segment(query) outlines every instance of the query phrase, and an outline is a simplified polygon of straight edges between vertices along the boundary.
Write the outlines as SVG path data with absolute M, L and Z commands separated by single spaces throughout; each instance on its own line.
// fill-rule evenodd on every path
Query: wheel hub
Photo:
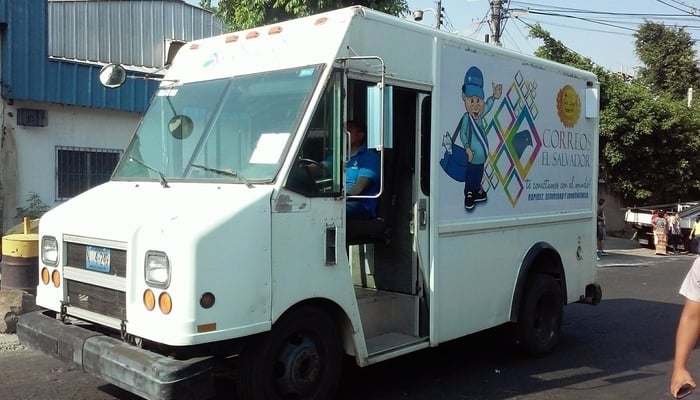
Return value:
M 278 390 L 285 394 L 303 394 L 308 392 L 313 389 L 318 382 L 321 370 L 321 358 L 315 343 L 308 337 L 301 336 L 290 338 L 283 347 L 280 352 L 275 368 L 275 380 Z

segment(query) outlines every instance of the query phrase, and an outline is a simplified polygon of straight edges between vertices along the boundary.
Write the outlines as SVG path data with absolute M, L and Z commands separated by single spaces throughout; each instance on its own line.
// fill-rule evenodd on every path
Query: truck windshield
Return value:
M 286 70 L 259 73 L 216 80 L 180 84 L 162 85 L 157 91 L 132 140 L 113 175 L 114 180 L 146 179 L 151 180 L 222 180 L 236 183 L 269 182 L 275 178 L 293 134 L 297 129 L 321 74 L 322 66 L 315 65 Z

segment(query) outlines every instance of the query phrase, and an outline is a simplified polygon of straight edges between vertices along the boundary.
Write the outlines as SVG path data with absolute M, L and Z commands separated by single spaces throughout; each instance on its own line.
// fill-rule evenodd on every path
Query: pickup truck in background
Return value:
M 625 213 L 625 222 L 631 226 L 635 231 L 633 238 L 638 240 L 640 245 L 652 248 L 655 246 L 654 241 L 652 219 L 654 213 L 663 209 L 666 213 L 673 212 L 678 212 L 680 217 L 680 222 L 683 240 L 683 249 L 690 249 L 690 243 L 688 237 L 692 228 L 693 223 L 700 214 L 700 200 L 693 202 L 684 202 L 628 208 Z

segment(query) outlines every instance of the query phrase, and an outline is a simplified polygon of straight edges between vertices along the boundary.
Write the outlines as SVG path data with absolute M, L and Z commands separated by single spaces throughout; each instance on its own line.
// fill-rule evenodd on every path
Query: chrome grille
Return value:
M 126 320 L 126 305 L 125 292 L 71 280 L 66 280 L 69 305 L 82 309 L 122 320 Z

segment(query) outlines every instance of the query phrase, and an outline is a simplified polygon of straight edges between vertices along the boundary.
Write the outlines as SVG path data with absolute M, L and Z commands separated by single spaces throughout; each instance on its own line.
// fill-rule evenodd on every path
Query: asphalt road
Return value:
M 336 400 L 476 400 L 535 399 L 541 400 L 574 399 L 670 399 L 667 390 L 673 353 L 675 330 L 684 299 L 676 292 L 695 255 L 655 256 L 651 250 L 640 248 L 628 241 L 614 239 L 609 241 L 610 255 L 601 259 L 598 270 L 604 294 L 604 301 L 596 307 L 576 304 L 565 307 L 564 333 L 560 344 L 552 354 L 536 359 L 518 356 L 507 343 L 504 329 L 496 329 L 362 369 L 348 365 Z M 43 354 L 13 346 L 4 350 L 0 339 L 0 399 L 138 399 L 131 395 Z M 700 352 L 697 348 L 691 360 L 691 371 L 700 379 Z M 700 399 L 700 390 L 686 399 Z M 222 393 L 221 399 L 233 398 L 231 393 Z M 222 381 L 221 387 L 227 392 L 228 384 Z

